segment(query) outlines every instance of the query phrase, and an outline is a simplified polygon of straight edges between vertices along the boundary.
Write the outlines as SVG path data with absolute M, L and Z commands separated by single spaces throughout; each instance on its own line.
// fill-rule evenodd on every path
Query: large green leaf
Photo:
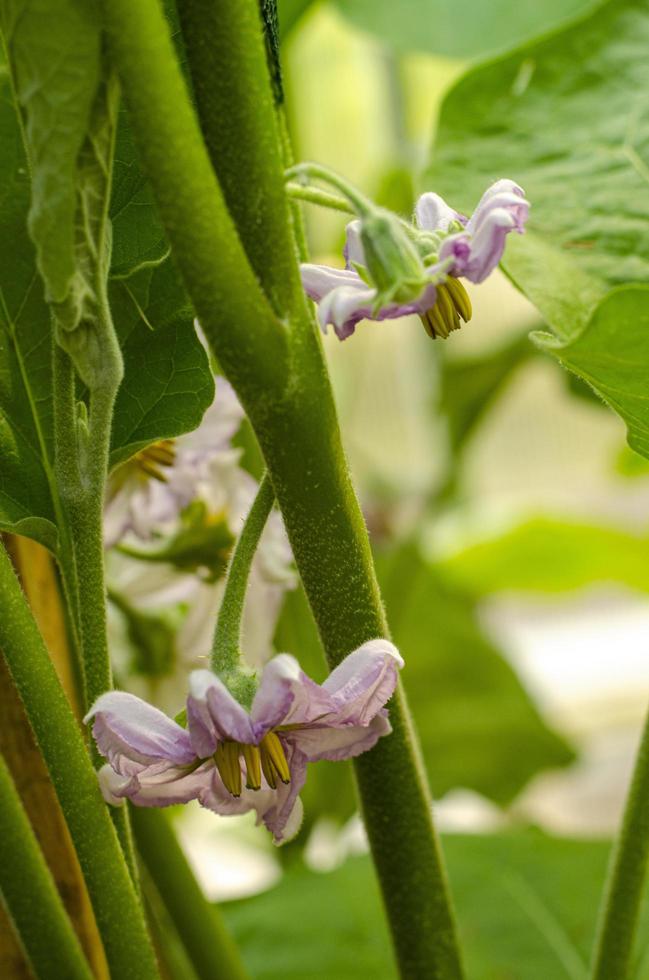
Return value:
M 57 544 L 55 490 L 53 472 L 50 313 L 44 299 L 42 282 L 36 271 L 35 251 L 26 229 L 31 191 L 21 138 L 11 98 L 6 71 L 0 77 L 0 221 L 3 230 L 0 247 L 0 528 L 35 538 L 54 552 Z M 162 438 L 171 438 L 196 427 L 213 396 L 213 380 L 206 355 L 192 328 L 192 314 L 170 259 L 111 284 L 111 302 L 125 360 L 125 378 L 117 400 L 113 434 L 112 461 L 117 463 L 147 444 Z M 137 251 L 134 247 L 130 254 L 138 267 Z
M 557 25 L 595 4 L 592 0 L 546 0 L 542 3 L 525 0 L 492 0 L 488 4 L 481 0 L 403 0 L 396 6 L 388 0 L 335 0 L 337 6 L 356 26 L 377 36 L 385 43 L 399 51 L 419 51 L 459 58 L 475 57 L 486 53 L 505 50 Z
M 531 830 L 492 836 L 448 836 L 443 839 L 468 978 L 477 980 L 585 980 L 609 850 L 607 842 L 555 838 Z M 248 969 L 257 980 L 330 980 L 357 980 L 362 977 L 389 980 L 396 979 L 386 926 L 371 861 L 365 857 L 351 859 L 332 873 L 318 873 L 294 867 L 273 890 L 221 908 L 241 947 Z M 649 904 L 645 900 L 639 934 L 644 936 L 649 926 Z M 635 972 L 636 980 L 646 980 L 646 968 Z
M 548 518 L 536 518 L 510 529 L 503 533 L 468 545 L 439 564 L 441 573 L 460 587 L 478 595 L 518 590 L 554 593 L 584 587 L 596 582 L 620 583 L 643 592 L 649 592 L 649 537 L 610 527 L 601 527 Z
M 471 210 L 487 184 L 498 176 L 508 176 L 522 183 L 533 205 L 527 234 L 510 238 L 505 258 L 505 270 L 540 310 L 555 335 L 537 334 L 537 342 L 594 387 L 628 424 L 630 443 L 640 452 L 648 452 L 649 402 L 641 389 L 648 367 L 646 318 L 649 300 L 646 289 L 638 287 L 649 279 L 649 115 L 645 95 L 649 87 L 649 6 L 637 0 L 612 0 L 576 25 L 470 71 L 449 93 L 442 108 L 435 150 L 425 181 L 462 210 Z M 607 296 L 613 287 L 634 286 Z
M 56 549 L 57 533 L 49 480 L 52 436 L 51 367 L 49 315 L 43 296 L 42 283 L 36 272 L 34 248 L 27 233 L 26 220 L 30 198 L 30 187 L 21 139 L 16 123 L 6 72 L 0 80 L 0 222 L 3 231 L 0 237 L 0 462 L 0 528 L 33 537 L 52 550 Z
M 449 586 L 436 569 L 424 560 L 413 544 L 379 561 L 379 573 L 393 636 L 406 662 L 402 676 L 418 729 L 433 794 L 438 797 L 457 786 L 469 787 L 502 805 L 510 802 L 533 776 L 543 769 L 568 765 L 575 757 L 567 743 L 546 725 L 511 667 L 481 630 L 472 601 L 456 589 Z
M 100 80 L 100 26 L 94 0 L 3 0 L 0 4 L 0 25 L 10 57 L 17 99 L 23 119 L 23 129 L 32 172 L 32 193 L 28 227 L 36 246 L 38 265 L 50 299 L 58 303 L 66 300 L 78 265 L 75 250 L 75 229 L 78 183 L 78 159 L 87 134 L 92 107 Z

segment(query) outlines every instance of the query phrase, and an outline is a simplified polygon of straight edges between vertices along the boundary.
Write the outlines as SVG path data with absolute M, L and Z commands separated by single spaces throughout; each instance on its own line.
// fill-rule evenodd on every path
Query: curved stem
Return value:
M 286 192 L 291 198 L 303 201 L 348 214 L 356 214 L 355 210 L 346 199 L 317 188 L 303 185 L 295 182 L 289 181 L 286 185 Z
M 305 178 L 312 178 L 326 183 L 340 191 L 353 206 L 354 212 L 361 216 L 365 216 L 374 209 L 371 201 L 347 181 L 334 171 L 325 166 L 309 162 L 302 162 L 289 167 L 285 172 L 285 179 L 299 183 Z
M 592 980 L 625 980 L 630 974 L 631 958 L 649 859 L 649 712 L 643 731 L 625 807 L 621 830 L 613 851 L 603 905 L 594 961 L 591 974 Z
M 237 948 L 222 922 L 217 908 L 206 899 L 197 882 L 164 812 L 144 807 L 135 807 L 132 814 L 132 822 L 138 851 L 176 928 L 199 980 L 243 980 L 247 975 L 240 960 Z
M 5 550 L 0 546 L 0 647 L 22 700 L 61 805 L 85 878 L 112 975 L 127 980 L 153 980 L 159 976 L 141 908 L 107 808 L 101 796 L 96 776 L 81 734 Z
M 0 891 L 37 977 L 41 980 L 59 980 L 64 977 L 74 980 L 92 980 L 92 974 L 64 908 L 19 797 L 4 759 L 0 756 Z
M 267 472 L 262 479 L 256 496 L 234 549 L 228 571 L 225 589 L 219 612 L 213 641 L 211 657 L 211 667 L 217 673 L 227 674 L 237 668 L 240 662 L 240 649 L 241 623 L 250 569 L 262 534 L 274 502 L 274 491 Z

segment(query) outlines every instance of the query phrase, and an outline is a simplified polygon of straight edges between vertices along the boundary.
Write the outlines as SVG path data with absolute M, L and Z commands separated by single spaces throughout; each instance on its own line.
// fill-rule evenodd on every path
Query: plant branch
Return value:
M 219 916 L 218 909 L 205 899 L 165 814 L 154 809 L 140 807 L 133 809 L 132 820 L 137 849 L 178 932 L 199 980 L 245 980 L 246 975 L 236 947 Z
M 111 820 L 99 790 L 98 782 L 81 734 L 5 550 L 0 546 L 0 647 L 22 700 L 61 805 L 85 878 L 112 975 L 124 980 L 155 980 L 158 975 L 141 908 Z
M 0 755 L 0 890 L 38 980 L 59 980 L 64 977 L 74 980 L 92 980 L 92 974 L 79 944 L 23 807 L 4 759 Z
M 643 731 L 625 807 L 620 833 L 613 850 L 607 881 L 591 976 L 593 980 L 625 980 L 630 974 L 631 959 L 649 860 L 649 716 L 648 712 Z

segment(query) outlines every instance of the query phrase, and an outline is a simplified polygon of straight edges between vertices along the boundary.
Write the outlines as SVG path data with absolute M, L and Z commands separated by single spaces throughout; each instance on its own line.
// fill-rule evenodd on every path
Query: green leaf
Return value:
M 433 793 L 438 798 L 455 786 L 469 787 L 501 805 L 509 803 L 533 776 L 544 769 L 569 765 L 575 754 L 563 739 L 546 725 L 515 673 L 480 628 L 473 602 L 443 579 L 438 570 L 424 561 L 414 543 L 379 559 L 379 574 L 393 637 L 405 660 L 402 677 L 419 733 Z
M 214 382 L 207 356 L 195 333 L 192 312 L 187 309 L 185 296 L 170 260 L 166 260 L 162 265 L 144 269 L 129 279 L 113 281 L 110 290 L 110 302 L 121 343 L 124 362 L 124 377 L 116 400 L 111 443 L 111 466 L 115 466 L 154 442 L 175 437 L 196 428 L 214 398 Z
M 78 158 L 86 137 L 92 107 L 100 77 L 100 25 L 95 4 L 90 0 L 3 0 L 0 4 L 0 23 L 10 57 L 16 95 L 23 120 L 23 128 L 32 174 L 32 199 L 29 214 L 29 231 L 36 246 L 38 265 L 50 300 L 60 303 L 67 298 L 77 267 L 75 248 L 75 223 L 77 204 Z
M 386 44 L 398 51 L 418 51 L 458 58 L 467 58 L 508 49 L 563 22 L 594 5 L 592 0 L 547 0 L 543 3 L 522 3 L 515 0 L 493 0 L 489 4 L 478 0 L 401 0 L 397 15 L 394 5 L 387 0 L 336 0 L 336 5 L 354 25 L 373 34 Z
M 34 538 L 54 552 L 57 548 L 55 489 L 53 471 L 50 315 L 36 269 L 34 247 L 27 233 L 27 215 L 31 192 L 23 147 L 5 72 L 0 80 L 0 221 L 3 230 L 0 247 L 0 528 Z M 112 284 L 109 294 L 125 361 L 125 377 L 117 399 L 113 433 L 113 465 L 159 439 L 172 438 L 196 427 L 213 398 L 214 386 L 208 360 L 192 326 L 192 314 L 170 260 Z
M 508 591 L 533 591 L 553 593 L 582 588 L 596 582 L 617 582 L 642 592 L 649 592 L 648 537 L 609 527 L 600 527 L 549 518 L 539 517 L 508 530 L 504 533 L 469 545 L 440 563 L 440 572 L 459 587 L 478 595 Z
M 2 232 L 0 239 L 0 404 L 0 529 L 29 536 L 56 552 L 57 534 L 54 507 L 50 490 L 52 441 L 51 363 L 49 313 L 43 298 L 42 284 L 36 272 L 34 248 L 27 234 L 26 218 L 30 197 L 30 187 L 20 133 L 17 126 L 6 72 L 0 80 L 0 221 Z
M 177 665 L 178 659 L 176 644 L 176 636 L 182 617 L 179 607 L 169 609 L 155 613 L 139 610 L 133 606 L 123 594 L 115 590 L 109 590 L 110 601 L 121 613 L 125 620 L 127 636 L 133 655 L 128 666 L 128 674 L 142 675 L 151 678 L 160 678 L 172 674 Z
M 488 184 L 499 175 L 520 181 L 533 205 L 526 235 L 509 237 L 504 265 L 512 279 L 540 310 L 555 336 L 536 335 L 537 342 L 592 386 L 626 421 L 632 446 L 646 454 L 649 416 L 639 383 L 648 362 L 644 339 L 649 299 L 643 286 L 649 277 L 649 223 L 642 217 L 649 213 L 649 118 L 642 100 L 649 83 L 649 63 L 645 55 L 649 38 L 649 8 L 632 0 L 610 2 L 571 27 L 468 72 L 449 93 L 442 108 L 435 151 L 425 182 L 462 210 L 470 211 Z M 607 295 L 622 284 L 628 288 Z
M 649 365 L 649 286 L 628 286 L 612 291 L 597 307 L 585 328 L 566 342 L 547 333 L 536 333 L 531 336 L 544 349 L 555 356 L 561 364 L 587 382 L 627 424 L 629 446 L 642 456 L 649 457 L 649 401 L 647 385 L 647 372 Z
M 443 842 L 458 919 L 467 976 L 474 980 L 505 980 L 510 977 L 531 980 L 585 980 L 610 847 L 608 842 L 554 838 L 533 830 L 486 836 L 445 836 Z M 248 970 L 258 980 L 330 980 L 354 980 L 365 976 L 381 980 L 396 980 L 396 973 L 373 869 L 369 857 L 356 857 L 326 875 L 295 866 L 276 887 L 252 898 L 220 906 L 242 949 Z M 643 935 L 649 927 L 649 904 L 645 899 L 639 933 Z

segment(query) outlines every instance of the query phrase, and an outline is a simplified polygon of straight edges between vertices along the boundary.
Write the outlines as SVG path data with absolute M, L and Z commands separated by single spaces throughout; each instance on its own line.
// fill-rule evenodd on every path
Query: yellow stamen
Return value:
M 446 332 L 445 336 L 448 336 L 453 330 L 458 329 L 460 325 L 460 321 L 446 284 L 438 287 L 438 293 L 436 306 L 444 322 Z
M 277 784 L 277 775 L 284 784 L 290 783 L 290 771 L 281 741 L 274 732 L 268 732 L 262 740 L 259 747 L 263 772 L 270 787 L 275 789 Z
M 246 783 L 247 788 L 255 790 L 259 790 L 261 786 L 261 767 L 260 752 L 258 747 L 253 745 L 244 744 L 241 746 L 246 766 L 246 772 L 247 776 Z
M 218 743 L 214 756 L 216 765 L 222 780 L 227 790 L 235 797 L 240 797 L 242 786 L 242 777 L 239 759 L 240 745 L 235 742 L 227 741 Z
M 448 291 L 455 308 L 462 319 L 467 322 L 472 318 L 472 308 L 470 299 L 466 290 L 460 281 L 456 278 L 449 276 L 444 285 Z

